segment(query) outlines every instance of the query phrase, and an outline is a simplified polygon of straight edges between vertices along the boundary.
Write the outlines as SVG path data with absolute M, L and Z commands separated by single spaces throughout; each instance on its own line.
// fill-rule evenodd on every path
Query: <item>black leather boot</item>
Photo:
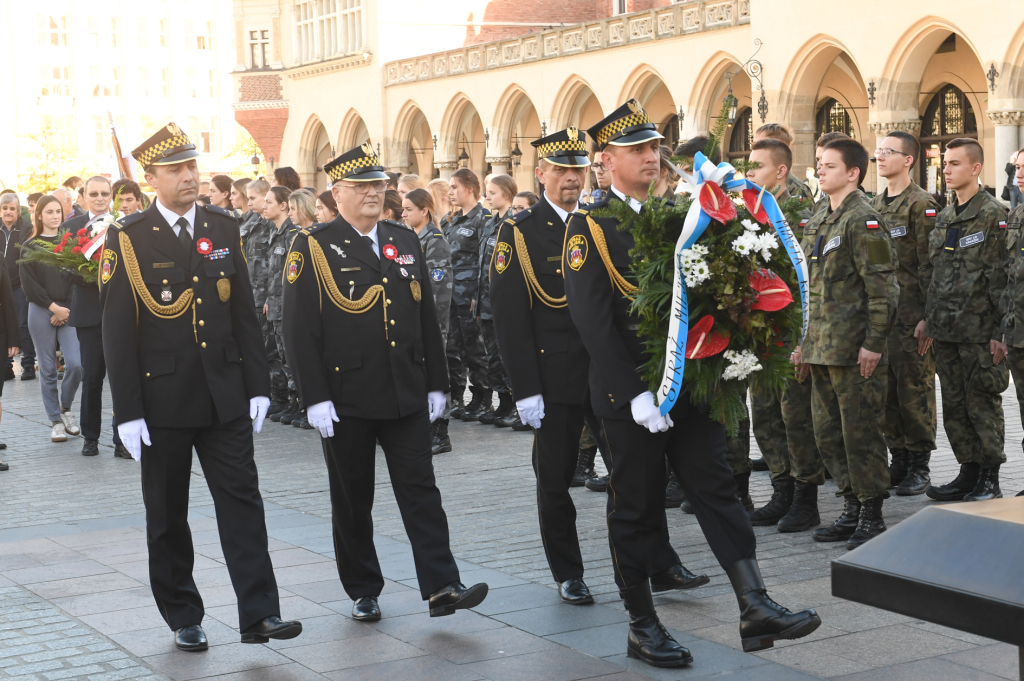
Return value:
M 861 502 L 853 495 L 845 497 L 845 506 L 843 514 L 830 526 L 815 530 L 812 534 L 813 540 L 821 542 L 832 542 L 847 541 L 855 532 L 859 522 L 861 507 Z
M 889 466 L 890 482 L 890 487 L 894 488 L 899 486 L 908 473 L 911 453 L 905 449 L 891 449 L 891 462 Z
M 449 420 L 439 418 L 433 424 L 435 427 L 433 433 L 431 454 L 436 455 L 452 451 L 452 446 L 448 431 Z
M 282 396 L 278 395 L 273 398 L 266 414 L 271 417 L 282 412 L 287 408 L 288 404 L 287 396 Z
M 577 466 L 571 483 L 571 487 L 579 487 L 584 486 L 587 480 L 597 475 L 594 466 L 597 453 L 597 446 L 579 450 Z
M 470 403 L 466 406 L 460 418 L 467 422 L 478 421 L 480 416 L 488 410 L 492 408 L 492 395 L 491 391 L 480 391 L 474 393 L 474 396 Z
M 585 485 L 588 490 L 599 492 L 607 492 L 609 485 L 609 475 L 607 475 L 590 478 L 586 481 Z
M 452 399 L 452 407 L 450 413 L 450 418 L 461 419 L 465 408 L 464 398 L 465 386 L 458 387 L 460 388 L 453 387 L 451 391 Z
M 813 484 L 798 481 L 793 483 L 793 501 L 787 513 L 777 522 L 777 530 L 784 533 L 805 531 L 817 526 L 821 523 L 818 507 L 818 486 Z
M 795 482 L 792 478 L 784 480 L 772 481 L 773 491 L 772 497 L 766 505 L 751 514 L 751 524 L 755 526 L 767 526 L 776 525 L 789 511 L 793 503 Z
M 754 506 L 749 494 L 749 484 L 750 472 L 733 476 L 737 486 L 737 495 L 748 514 L 754 513 Z
M 994 467 L 982 468 L 981 467 L 977 483 L 973 490 L 963 498 L 963 501 L 985 501 L 1003 497 L 999 484 L 998 478 L 999 466 Z
M 766 461 L 763 457 L 760 457 L 751 461 L 752 470 L 756 472 L 761 472 L 768 471 L 769 467 Z
M 490 411 L 486 411 L 478 418 L 479 422 L 490 425 L 494 425 L 497 418 L 504 418 L 511 414 L 511 410 L 515 410 L 515 404 L 513 399 L 511 393 L 498 393 L 499 403 L 497 409 Z
M 709 575 L 697 575 L 688 570 L 685 566 L 679 564 L 650 577 L 651 591 L 657 593 L 673 590 L 689 590 L 707 584 L 710 580 Z
M 774 641 L 780 639 L 789 640 L 801 638 L 811 633 L 821 625 L 821 619 L 812 608 L 794 613 L 773 601 L 767 594 L 756 559 L 747 559 L 738 562 L 726 569 L 738 601 L 741 613 L 740 634 L 744 652 L 753 652 L 773 647 Z
M 646 582 L 640 585 L 620 590 L 620 594 L 630 618 L 629 631 L 627 641 L 627 657 L 638 659 L 652 666 L 665 668 L 686 666 L 694 660 L 687 649 L 676 642 L 658 618 L 653 603 L 650 586 Z
M 287 414 L 293 411 L 295 404 L 292 398 L 286 396 L 283 398 L 284 406 L 278 411 L 270 414 L 269 419 L 275 422 L 279 422 Z
M 289 408 L 280 414 L 279 422 L 285 425 L 291 425 L 292 421 L 301 414 L 301 407 L 296 397 L 291 397 L 289 401 Z
M 685 493 L 679 482 L 674 470 L 669 466 L 667 466 L 668 471 L 667 480 L 668 480 L 665 491 L 665 508 L 678 508 L 686 498 Z
M 928 497 L 938 501 L 961 501 L 975 489 L 979 479 L 980 465 L 976 463 L 963 463 L 960 472 L 956 478 L 948 484 L 939 486 L 931 486 L 926 493 Z
M 887 529 L 882 514 L 882 509 L 884 498 L 878 497 L 862 502 L 857 528 L 847 541 L 847 549 L 853 549 L 862 545 L 871 539 L 879 535 Z
M 906 476 L 898 485 L 895 493 L 900 496 L 915 496 L 925 493 L 930 486 L 930 470 L 929 466 L 931 451 L 909 451 L 909 464 Z

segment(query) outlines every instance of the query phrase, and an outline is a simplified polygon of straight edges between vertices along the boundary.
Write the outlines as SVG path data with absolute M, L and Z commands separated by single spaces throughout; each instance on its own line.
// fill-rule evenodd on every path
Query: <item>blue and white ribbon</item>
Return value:
M 672 409 L 682 392 L 689 326 L 688 298 L 682 264 L 682 251 L 691 248 L 713 220 L 700 206 L 699 198 L 706 182 L 714 182 L 726 190 L 742 191 L 749 188 L 760 192 L 761 188 L 746 179 L 734 179 L 737 172 L 731 164 L 723 162 L 715 166 L 699 151 L 694 158 L 695 173 L 691 175 L 684 173 L 677 192 L 691 195 L 692 201 L 674 251 L 675 265 L 670 323 L 666 346 L 666 364 L 662 380 L 658 390 L 658 400 L 661 413 L 666 414 Z M 806 260 L 774 197 L 769 192 L 763 192 L 762 204 L 796 270 L 803 313 L 803 332 L 806 333 L 808 314 L 808 281 Z

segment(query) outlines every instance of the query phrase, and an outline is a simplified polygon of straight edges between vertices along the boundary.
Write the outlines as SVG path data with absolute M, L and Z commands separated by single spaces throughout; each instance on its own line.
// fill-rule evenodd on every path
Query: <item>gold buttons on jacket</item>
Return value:
M 224 277 L 225 275 L 225 273 L 223 272 L 221 272 L 219 273 L 221 277 Z
M 391 299 L 387 299 L 386 301 L 389 306 L 392 302 Z
M 385 285 L 386 284 L 388 283 L 388 279 L 386 277 L 382 279 L 382 281 Z
M 163 285 L 167 285 L 168 284 L 168 280 L 165 279 L 161 281 Z
M 198 276 L 193 276 L 193 282 L 198 282 L 199 280 Z
M 200 328 L 201 327 L 205 325 L 204 320 L 199 320 L 198 324 L 199 324 Z
M 201 347 L 205 349 L 207 346 L 206 342 L 202 342 L 201 345 Z
M 395 324 L 395 320 L 391 319 L 393 320 L 390 320 L 390 323 L 393 327 Z
M 544 349 L 540 349 L 540 353 L 543 354 L 544 354 L 545 350 L 544 352 Z
M 556 269 L 556 274 L 561 274 L 561 269 Z
M 146 374 L 146 377 L 150 377 L 151 374 L 148 371 Z
M 197 298 L 196 302 L 198 303 L 196 304 L 202 304 L 202 299 L 198 298 Z
M 396 344 L 393 340 L 391 343 L 391 347 L 396 347 Z
M 349 283 L 350 285 L 354 285 L 354 281 L 351 281 L 350 279 Z
M 335 367 L 335 371 L 338 372 L 340 372 L 340 368 L 339 367 Z

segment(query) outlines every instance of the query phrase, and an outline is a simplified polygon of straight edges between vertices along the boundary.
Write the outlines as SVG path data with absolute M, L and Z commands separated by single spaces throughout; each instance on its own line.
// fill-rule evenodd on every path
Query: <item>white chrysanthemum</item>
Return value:
M 731 249 L 743 255 L 749 257 L 758 249 L 759 240 L 758 235 L 752 232 L 746 231 L 734 240 L 731 245 Z
M 703 257 L 708 251 L 706 247 L 695 245 L 693 248 L 680 251 L 680 263 L 685 279 L 686 284 L 689 289 L 696 286 L 710 278 L 710 269 Z
M 755 250 L 759 251 L 760 256 L 766 263 L 770 261 L 772 256 L 771 251 L 779 248 L 779 243 L 775 235 L 771 233 L 759 234 Z
M 724 353 L 724 358 L 730 363 L 723 372 L 722 376 L 724 380 L 742 380 L 746 378 L 755 371 L 759 371 L 763 368 L 754 354 L 747 350 L 738 353 L 734 351 L 728 350 Z
M 748 219 L 741 220 L 741 223 L 747 231 L 755 232 L 760 231 L 760 225 Z

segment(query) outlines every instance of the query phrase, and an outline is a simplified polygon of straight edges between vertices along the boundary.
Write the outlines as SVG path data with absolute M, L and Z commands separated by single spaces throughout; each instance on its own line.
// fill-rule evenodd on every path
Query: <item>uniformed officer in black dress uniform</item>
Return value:
M 502 223 L 490 264 L 491 301 L 500 351 L 511 379 L 522 421 L 534 427 L 533 464 L 537 480 L 538 512 L 544 549 L 562 601 L 573 605 L 592 603 L 593 598 L 583 579 L 584 569 L 576 527 L 576 510 L 569 492 L 578 457 L 580 433 L 586 420 L 596 434 L 602 432 L 591 408 L 587 390 L 590 359 L 566 305 L 561 257 L 568 217 L 577 209 L 588 162 L 585 133 L 571 127 L 532 142 L 538 153 L 537 176 L 544 188 L 540 202 Z M 706 575 L 695 576 L 679 564 L 679 559 L 669 543 L 664 511 L 662 515 L 663 542 L 649 559 L 655 567 L 651 581 L 655 591 L 694 588 L 710 581 Z
M 287 639 L 300 635 L 300 622 L 281 622 L 278 591 L 269 554 L 264 512 L 253 455 L 253 433 L 260 430 L 269 400 L 268 366 L 240 242 L 238 221 L 223 209 L 195 204 L 199 183 L 196 146 L 171 122 L 132 152 L 158 196 L 149 209 L 127 217 L 108 232 L 100 266 L 103 344 L 119 434 L 132 456 L 141 462 L 152 590 L 163 618 L 175 633 L 176 646 L 187 651 L 206 650 L 203 603 L 192 576 L 194 553 L 187 515 L 194 447 L 213 498 L 224 555 L 236 594 L 242 643 L 266 643 L 270 638 Z
M 373 622 L 382 617 L 377 599 L 384 584 L 373 541 L 372 513 L 376 445 L 379 441 L 388 465 L 394 492 L 412 547 L 420 589 L 432 617 L 454 614 L 455 610 L 476 607 L 487 595 L 487 584 L 463 587 L 450 547 L 448 526 L 432 467 L 430 423 L 443 414 L 449 385 L 444 348 L 431 293 L 429 274 L 416 233 L 394 222 L 378 221 L 388 178 L 369 144 L 363 144 L 325 165 L 340 212 L 336 220 L 298 232 L 285 262 L 284 329 L 286 351 L 309 422 L 321 432 L 330 483 L 337 567 L 344 588 L 353 601 L 353 618 Z
M 632 99 L 590 129 L 613 181 L 608 196 L 587 210 L 578 210 L 569 221 L 564 250 L 563 269 L 568 307 L 591 358 L 590 385 L 593 408 L 603 423 L 611 464 L 608 522 L 615 579 L 631 619 L 626 652 L 654 666 L 683 666 L 693 661 L 688 651 L 673 639 L 657 618 L 649 583 L 651 568 L 649 557 L 659 544 L 665 482 L 665 456 L 675 470 L 711 548 L 731 580 L 741 608 L 740 632 L 746 652 L 770 647 L 775 639 L 800 638 L 820 626 L 820 619 L 813 610 L 792 613 L 768 598 L 755 557 L 755 538 L 748 515 L 736 495 L 736 485 L 726 459 L 726 427 L 708 416 L 708 407 L 691 404 L 685 393 L 669 414 L 662 416 L 638 368 L 646 361 L 644 339 L 638 335 L 639 317 L 630 308 L 637 289 L 631 266 L 632 233 L 617 230 L 618 219 L 592 216 L 610 201 L 626 201 L 638 213 L 648 196 L 648 186 L 658 177 L 660 134 L 638 102 Z

